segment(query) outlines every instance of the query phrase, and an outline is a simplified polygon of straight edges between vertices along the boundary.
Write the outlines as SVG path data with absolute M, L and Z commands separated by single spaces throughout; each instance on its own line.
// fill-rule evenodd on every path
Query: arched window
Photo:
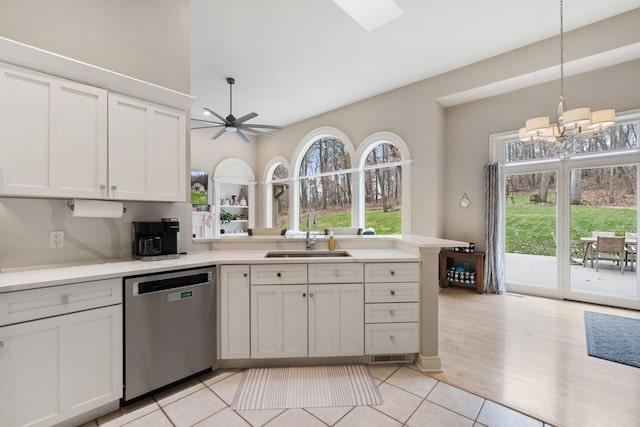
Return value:
M 410 220 L 409 197 L 403 198 L 403 191 L 408 194 L 410 161 L 407 147 L 400 137 L 390 132 L 378 132 L 367 138 L 363 143 L 360 151 L 360 186 L 362 197 L 358 211 L 360 215 L 360 223 L 365 230 L 375 234 L 390 235 L 396 235 L 409 233 Z
M 272 159 L 265 170 L 264 180 L 264 187 L 265 213 L 263 225 L 267 227 L 289 228 L 289 205 L 290 193 L 289 189 L 290 185 L 289 168 L 288 161 L 282 157 L 278 156 L 277 158 Z
M 398 135 L 385 131 L 375 133 L 364 140 L 356 152 L 347 136 L 337 129 L 325 127 L 312 131 L 302 140 L 292 158 L 293 187 L 290 192 L 290 229 L 305 230 L 307 213 L 315 211 L 317 218 L 317 227 L 312 229 L 321 231 L 325 228 L 338 227 L 362 227 L 368 234 L 398 235 L 410 233 L 410 198 L 402 195 L 410 193 L 410 155 L 406 144 Z M 358 166 L 354 167 L 355 158 Z
M 317 139 L 313 142 L 303 157 L 299 168 L 299 199 L 301 211 L 301 222 L 309 210 L 313 210 L 317 218 L 317 224 L 319 229 L 331 227 L 351 227 L 351 208 L 352 204 L 351 173 L 343 171 L 350 169 L 350 156 L 347 148 L 338 138 L 331 136 L 325 136 Z
M 271 226 L 281 228 L 289 228 L 289 187 L 288 170 L 286 166 L 280 163 L 275 169 L 272 175 L 271 187 L 272 185 L 271 196 L 273 201 L 272 206 L 272 221 Z
M 321 128 L 307 135 L 294 156 L 295 162 L 295 188 L 292 195 L 296 201 L 293 205 L 291 223 L 292 228 L 302 230 L 306 229 L 306 217 L 312 210 L 317 218 L 317 224 L 315 228 L 310 224 L 312 229 L 320 231 L 325 228 L 336 227 L 350 227 L 354 225 L 352 178 L 351 158 L 352 146 L 346 135 L 336 129 L 330 128 Z

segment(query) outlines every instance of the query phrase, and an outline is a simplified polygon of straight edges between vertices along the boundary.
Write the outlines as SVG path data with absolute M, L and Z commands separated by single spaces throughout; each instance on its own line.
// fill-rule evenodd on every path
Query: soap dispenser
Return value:
M 329 232 L 328 249 L 332 251 L 335 250 L 335 241 L 334 234 L 333 232 Z

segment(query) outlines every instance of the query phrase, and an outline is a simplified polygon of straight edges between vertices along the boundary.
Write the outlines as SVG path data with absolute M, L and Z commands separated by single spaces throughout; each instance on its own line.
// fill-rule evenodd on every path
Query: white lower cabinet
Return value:
M 249 265 L 239 265 L 237 266 L 220 266 L 221 277 L 220 281 L 221 303 L 221 359 L 241 359 L 250 357 L 250 296 Z
M 308 286 L 309 297 L 308 316 L 309 322 L 308 355 L 315 357 L 363 355 L 364 351 L 364 333 L 363 329 L 364 317 L 363 309 L 364 305 L 363 296 L 364 298 L 363 283 L 355 284 L 316 284 Z
M 417 353 L 419 349 L 420 338 L 419 334 L 420 300 L 419 271 L 419 263 L 366 263 L 364 276 L 365 282 L 365 354 L 374 355 L 409 353 Z
M 121 304 L 76 313 L 0 327 L 0 417 L 0 425 L 8 427 L 23 426 L 50 426 L 119 399 L 122 395 L 122 315 Z
M 110 279 L 41 288 L 0 294 L 0 335 L 0 427 L 33 426 L 43 427 L 55 425 L 117 401 L 122 397 L 122 344 L 123 340 L 122 319 L 122 278 Z
M 307 356 L 307 284 L 302 285 L 263 285 L 251 287 L 251 358 L 302 357 Z
M 251 266 L 251 358 L 352 356 L 364 354 L 364 287 L 362 282 L 363 264 L 275 264 Z

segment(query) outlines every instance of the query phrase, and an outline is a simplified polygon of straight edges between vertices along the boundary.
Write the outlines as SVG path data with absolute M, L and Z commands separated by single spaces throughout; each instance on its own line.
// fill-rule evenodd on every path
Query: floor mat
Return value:
M 342 365 L 336 366 L 257 368 L 250 369 L 245 372 L 234 398 L 231 409 L 236 410 L 281 409 L 289 408 L 376 405 L 381 404 L 382 400 L 381 396 L 367 366 L 363 365 Z
M 588 355 L 640 368 L 640 320 L 636 319 L 587 311 L 584 313 Z

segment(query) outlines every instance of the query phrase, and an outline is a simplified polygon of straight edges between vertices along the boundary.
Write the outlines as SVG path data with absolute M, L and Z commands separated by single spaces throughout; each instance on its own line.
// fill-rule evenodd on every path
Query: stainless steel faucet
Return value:
M 317 228 L 317 217 L 315 212 L 313 209 L 309 209 L 306 214 L 306 250 L 311 250 L 315 248 L 316 242 L 316 236 L 311 236 L 310 229 L 310 216 L 313 215 L 313 226 Z

